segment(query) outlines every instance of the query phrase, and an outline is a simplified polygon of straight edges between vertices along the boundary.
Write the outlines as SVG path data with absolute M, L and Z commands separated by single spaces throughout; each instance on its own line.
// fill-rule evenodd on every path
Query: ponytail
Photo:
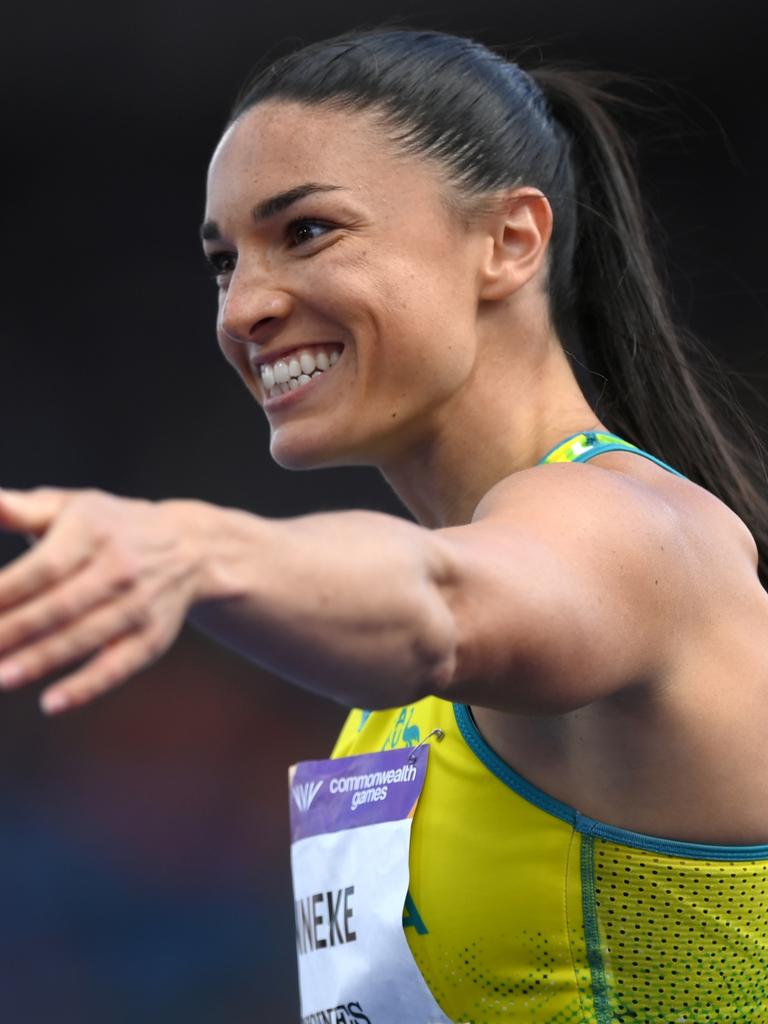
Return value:
M 552 313 L 555 327 L 567 351 L 573 346 L 592 372 L 603 378 L 605 387 L 596 412 L 612 431 L 651 452 L 724 501 L 749 526 L 758 547 L 760 580 L 768 589 L 768 481 L 766 449 L 716 358 L 698 339 L 675 326 L 651 252 L 640 193 L 631 153 L 606 108 L 627 102 L 604 90 L 607 84 L 622 77 L 598 72 L 542 67 L 529 72 L 546 97 L 552 114 L 564 133 L 573 170 L 577 213 L 570 287 L 551 281 Z M 731 414 L 732 425 L 725 424 L 725 410 Z

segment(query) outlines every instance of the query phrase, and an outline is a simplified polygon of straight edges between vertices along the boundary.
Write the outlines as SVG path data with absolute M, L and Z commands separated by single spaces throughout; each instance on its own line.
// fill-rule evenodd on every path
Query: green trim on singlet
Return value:
M 548 794 L 520 775 L 499 756 L 487 743 L 477 727 L 468 705 L 453 703 L 454 715 L 460 731 L 466 743 L 486 768 L 517 794 L 547 813 L 568 823 L 585 838 L 598 837 L 623 845 L 674 856 L 703 860 L 724 861 L 736 860 L 747 861 L 768 859 L 768 845 L 738 845 L 702 844 L 658 837 L 613 826 L 582 814 L 575 808 Z
M 561 440 L 554 446 L 539 460 L 539 464 L 549 461 L 572 461 L 576 459 L 576 455 L 571 454 L 572 450 L 580 443 L 590 445 L 607 443 L 611 441 L 621 441 L 623 445 L 633 448 L 637 448 L 629 442 L 625 442 L 616 435 L 600 432 L 585 431 L 575 433 Z
M 595 1024 L 612 1024 L 612 1016 L 609 1003 L 608 988 L 603 958 L 596 901 L 596 889 L 594 865 L 594 840 L 592 836 L 583 836 L 581 843 L 580 864 L 584 929 L 587 957 L 591 978 L 593 999 L 595 1014 Z
M 538 464 L 557 462 L 585 462 L 597 455 L 605 452 L 626 450 L 642 456 L 683 479 L 687 479 L 684 475 L 663 461 L 616 435 L 598 431 L 587 431 L 571 435 L 560 442 L 546 453 Z

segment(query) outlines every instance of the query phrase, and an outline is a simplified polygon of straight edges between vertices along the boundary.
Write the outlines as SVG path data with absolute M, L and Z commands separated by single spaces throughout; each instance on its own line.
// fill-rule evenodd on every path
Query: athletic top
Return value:
M 467 706 L 430 696 L 408 706 L 372 712 L 356 708 L 350 713 L 331 756 L 339 757 L 431 742 L 426 781 L 413 821 L 409 856 L 410 878 L 402 922 L 412 955 L 435 998 L 451 1021 L 473 1024 L 683 1024 L 768 1022 L 768 845 L 703 845 L 636 833 L 589 818 L 528 782 L 485 743 Z M 579 433 L 558 444 L 540 462 L 585 461 L 607 450 L 630 450 L 681 476 L 675 469 L 613 434 Z M 445 735 L 428 738 L 436 728 Z

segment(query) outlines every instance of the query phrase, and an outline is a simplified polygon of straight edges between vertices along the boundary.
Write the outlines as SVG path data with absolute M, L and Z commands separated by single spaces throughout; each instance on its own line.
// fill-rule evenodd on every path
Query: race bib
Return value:
M 425 779 L 430 746 L 415 747 L 329 760 L 302 762 L 289 768 L 292 841 L 291 852 L 302 1024 L 451 1024 L 433 997 L 411 954 L 401 920 L 409 879 L 409 849 L 412 820 Z

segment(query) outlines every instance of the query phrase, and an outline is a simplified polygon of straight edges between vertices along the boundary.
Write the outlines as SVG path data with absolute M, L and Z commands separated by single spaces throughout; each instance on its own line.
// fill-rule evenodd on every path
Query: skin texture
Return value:
M 457 198 L 441 169 L 429 160 L 401 154 L 371 114 L 272 102 L 247 112 L 223 137 L 210 163 L 205 250 L 219 269 L 217 343 L 269 420 L 272 457 L 289 469 L 364 463 L 377 466 L 418 521 L 355 510 L 275 520 L 194 500 L 151 502 L 88 490 L 0 491 L 0 527 L 37 538 L 30 550 L 0 571 L 0 686 L 10 690 L 54 673 L 60 677 L 40 695 L 47 713 L 86 704 L 134 676 L 170 648 L 186 619 L 278 676 L 340 702 L 370 709 L 405 705 L 429 694 L 471 705 L 483 735 L 506 761 L 541 788 L 598 819 L 658 835 L 704 842 L 765 842 L 766 654 L 768 600 L 757 579 L 755 542 L 742 522 L 709 492 L 625 451 L 604 453 L 585 464 L 536 465 L 555 443 L 579 431 L 604 428 L 582 395 L 549 321 L 546 296 L 547 247 L 552 227 L 550 204 L 535 188 L 510 189 L 466 223 L 454 214 Z M 321 341 L 343 344 L 341 360 L 298 398 L 270 408 L 250 360 Z M 312 182 L 335 186 L 257 220 L 252 213 L 272 197 Z

